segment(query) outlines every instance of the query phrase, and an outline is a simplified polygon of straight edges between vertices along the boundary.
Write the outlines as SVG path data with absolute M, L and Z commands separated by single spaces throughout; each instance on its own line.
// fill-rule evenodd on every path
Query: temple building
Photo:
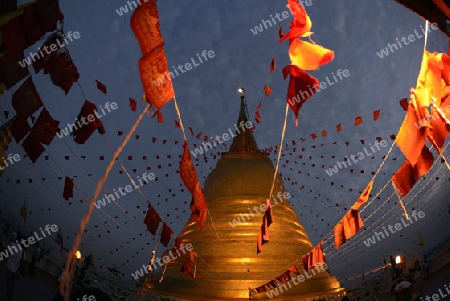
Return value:
M 269 227 L 270 241 L 264 245 L 261 253 L 257 254 L 257 238 L 262 222 L 263 212 L 256 213 L 252 208 L 265 204 L 271 190 L 275 169 L 267 155 L 259 150 L 251 130 L 242 131 L 238 129 L 228 152 L 223 153 L 215 168 L 206 179 L 204 186 L 204 192 L 209 211 L 203 230 L 190 218 L 178 238 L 185 244 L 191 243 L 197 256 L 194 263 L 190 262 L 189 254 L 182 255 L 168 263 L 161 282 L 162 268 L 148 276 L 143 286 L 144 290 L 150 294 L 159 296 L 160 300 L 260 300 L 269 299 L 270 287 L 264 292 L 255 293 L 254 289 L 271 281 L 294 265 L 304 274 L 301 257 L 310 251 L 313 247 L 296 213 L 289 203 L 289 194 L 285 189 L 280 176 L 277 175 L 271 201 L 274 222 Z M 330 295 L 342 290 L 339 281 L 326 270 L 322 269 L 313 276 L 308 272 L 311 277 L 302 282 L 291 283 L 287 288 L 273 296 L 273 300 L 330 300 Z M 236 125 L 248 121 L 245 98 L 241 96 L 240 114 Z M 180 270 L 187 261 L 194 269 L 195 278 L 184 273 Z M 168 249 L 163 255 L 168 255 Z M 292 277 L 298 276 L 292 272 Z M 250 297 L 252 290 L 254 295 Z

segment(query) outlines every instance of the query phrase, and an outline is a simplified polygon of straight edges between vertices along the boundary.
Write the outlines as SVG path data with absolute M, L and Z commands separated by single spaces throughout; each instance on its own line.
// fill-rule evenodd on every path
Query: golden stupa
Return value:
M 204 186 L 204 192 L 209 211 L 203 230 L 190 218 L 179 237 L 185 244 L 191 243 L 197 256 L 195 268 L 197 277 L 193 278 L 179 271 L 185 261 L 190 261 L 187 254 L 169 262 L 161 282 L 161 267 L 159 273 L 149 274 L 142 288 L 151 296 L 158 296 L 156 300 L 249 300 L 249 288 L 253 289 L 269 282 L 284 272 L 295 263 L 296 267 L 304 273 L 301 257 L 310 251 L 313 247 L 296 213 L 287 201 L 279 197 L 277 203 L 272 209 L 274 221 L 269 228 L 270 241 L 263 245 L 262 253 L 256 254 L 258 232 L 261 227 L 263 212 L 252 217 L 250 210 L 265 203 L 270 192 L 275 170 L 272 163 L 266 154 L 260 152 L 251 131 L 236 130 L 229 152 L 222 154 L 215 168 L 206 179 Z M 277 297 L 273 295 L 273 300 L 319 300 L 332 300 L 325 297 L 341 290 L 339 281 L 327 271 L 323 270 L 315 276 L 285 290 Z M 241 106 L 237 125 L 248 122 L 246 110 L 245 97 L 241 95 Z M 277 175 L 273 193 L 274 198 L 286 192 L 280 177 Z M 255 294 L 250 300 L 270 299 L 266 292 Z M 234 220 L 240 218 L 241 223 L 232 225 Z

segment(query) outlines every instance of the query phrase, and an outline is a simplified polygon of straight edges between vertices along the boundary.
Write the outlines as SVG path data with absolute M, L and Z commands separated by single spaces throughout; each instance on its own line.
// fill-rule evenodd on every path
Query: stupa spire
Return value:
M 245 152 L 243 153 L 252 152 L 259 152 L 256 142 L 253 135 L 253 125 L 248 118 L 245 95 L 242 91 L 240 98 L 240 110 L 238 119 L 236 125 L 236 129 L 234 138 L 228 152 Z M 249 130 L 247 125 L 250 125 L 251 123 L 251 127 Z

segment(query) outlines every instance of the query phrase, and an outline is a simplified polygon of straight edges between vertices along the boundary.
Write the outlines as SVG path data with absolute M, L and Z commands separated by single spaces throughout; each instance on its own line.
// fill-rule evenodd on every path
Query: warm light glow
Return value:
M 77 251 L 76 254 L 77 259 L 80 259 L 81 257 L 81 252 L 79 251 Z
M 241 97 L 245 96 L 245 92 L 244 88 L 240 87 L 239 87 L 237 91 L 238 91 L 238 93 Z
M 398 256 L 396 256 L 395 260 L 396 264 L 399 264 L 401 262 L 401 258 L 399 254 Z

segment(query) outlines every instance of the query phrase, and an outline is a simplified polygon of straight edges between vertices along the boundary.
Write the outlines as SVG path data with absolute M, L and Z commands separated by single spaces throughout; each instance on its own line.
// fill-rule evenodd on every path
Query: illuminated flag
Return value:
M 180 169 L 180 176 L 183 182 L 190 192 L 192 196 L 192 200 L 190 208 L 192 212 L 191 218 L 203 229 L 204 223 L 206 219 L 207 210 L 207 206 L 204 197 L 203 191 L 200 186 L 200 183 L 197 176 L 195 168 L 193 164 L 187 141 L 184 141 L 183 148 L 184 149 L 182 158 L 180 164 L 179 171 Z
M 356 210 L 360 208 L 360 206 L 364 204 L 367 201 L 372 189 L 373 184 L 373 180 L 371 181 L 370 181 L 368 185 L 358 199 L 351 208 Z
M 156 4 L 156 0 L 151 0 L 141 3 L 135 10 L 130 20 L 130 26 L 136 37 L 139 43 L 143 56 L 139 61 L 139 68 L 141 80 L 148 101 L 159 110 L 171 99 L 174 97 L 174 93 L 171 75 L 169 71 L 165 52 L 163 47 L 164 41 L 161 35 L 159 21 L 159 16 Z

